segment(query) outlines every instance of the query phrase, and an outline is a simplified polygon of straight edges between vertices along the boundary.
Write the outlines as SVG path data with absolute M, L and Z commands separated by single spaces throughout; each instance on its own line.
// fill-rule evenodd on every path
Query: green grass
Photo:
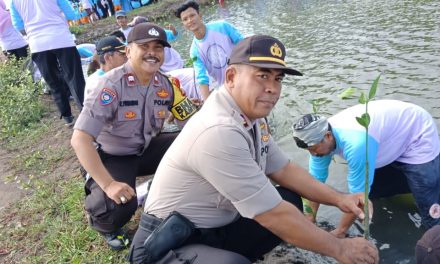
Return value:
M 46 182 L 39 180 L 34 183 L 35 189 L 34 195 L 18 203 L 8 215 L 1 217 L 15 221 L 9 222 L 8 228 L 1 228 L 0 244 L 10 250 L 13 255 L 20 255 L 20 263 L 123 263 L 127 250 L 119 252 L 113 252 L 106 246 L 99 234 L 88 226 L 83 209 L 84 188 L 82 179 L 76 178 L 60 181 Z
M 9 139 L 26 130 L 30 125 L 39 121 L 47 109 L 44 106 L 41 100 L 40 101 L 41 88 L 38 84 L 34 84 L 28 71 L 23 67 L 23 61 L 8 60 L 6 63 L 0 64 L 0 139 Z
M 84 183 L 81 177 L 70 171 L 63 171 L 63 166 L 70 165 L 65 163 L 77 162 L 68 143 L 70 135 L 69 130 L 60 131 L 59 120 L 51 118 L 50 108 L 41 95 L 39 86 L 34 84 L 28 72 L 24 70 L 22 62 L 10 61 L 0 65 L 0 140 L 3 150 L 7 150 L 8 163 L 1 165 L 10 167 L 9 175 L 3 175 L 3 181 L 17 183 L 20 188 L 27 190 L 28 195 L 15 204 L 0 211 L 0 250 L 8 253 L 0 256 L 0 263 L 125 263 L 124 258 L 128 250 L 117 252 L 111 251 L 97 232 L 91 229 L 87 223 L 84 211 Z

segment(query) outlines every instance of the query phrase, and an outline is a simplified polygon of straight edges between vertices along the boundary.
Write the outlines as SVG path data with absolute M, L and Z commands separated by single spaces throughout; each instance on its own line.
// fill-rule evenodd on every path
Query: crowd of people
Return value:
M 9 10 L 0 0 L 0 42 L 7 56 L 26 57 L 28 51 L 50 89 L 61 118 L 73 131 L 71 144 L 85 173 L 85 207 L 90 226 L 99 232 L 112 249 L 121 250 L 130 246 L 129 261 L 135 263 L 254 263 L 283 241 L 299 247 L 333 257 L 341 263 L 378 263 L 379 255 L 375 244 L 363 238 L 347 236 L 347 231 L 356 218 L 364 219 L 364 187 L 368 184 L 370 198 L 385 197 L 403 193 L 413 193 L 425 228 L 429 230 L 417 244 L 417 259 L 420 264 L 439 259 L 439 217 L 433 214 L 432 206 L 440 202 L 440 142 L 437 128 L 430 114 L 419 106 L 395 100 L 378 100 L 371 103 L 369 138 L 368 147 L 365 141 L 365 131 L 355 120 L 363 108 L 354 106 L 329 118 L 314 114 L 307 114 L 294 121 L 292 131 L 296 145 L 310 152 L 309 170 L 290 160 L 275 142 L 270 132 L 267 117 L 281 96 L 283 79 L 289 76 L 302 76 L 301 72 L 286 64 L 286 47 L 279 39 L 268 35 L 243 36 L 236 27 L 225 21 L 204 21 L 197 1 L 186 1 L 175 11 L 184 28 L 194 35 L 189 52 L 193 67 L 185 68 L 183 58 L 170 44 L 179 40 L 179 33 L 173 25 L 160 26 L 140 16 L 129 19 L 127 11 L 114 9 L 114 1 L 91 1 L 84 7 L 88 15 L 98 14 L 96 8 L 106 2 L 119 28 L 89 46 L 77 46 L 70 35 L 66 20 L 76 15 L 68 0 L 12 0 Z M 348 193 L 338 192 L 326 184 L 330 162 L 335 154 L 348 161 Z M 335 206 L 343 212 L 341 223 L 334 231 L 326 232 L 313 223 L 320 203 Z M 154 177 L 144 205 L 140 205 L 136 196 L 136 177 L 150 174 Z M 143 208 L 138 230 L 131 240 L 124 231 L 124 226 L 132 217 L 139 206 Z M 81 60 L 84 56 L 92 58 L 87 79 L 83 75 Z M 181 132 L 164 132 L 164 125 L 172 122 L 181 128 Z M 313 215 L 304 215 L 302 198 L 309 199 Z M 69 97 L 73 98 L 80 113 L 76 121 L 72 113 Z M 363 181 L 366 159 L 371 166 L 369 183 Z M 369 157 L 364 156 L 366 146 L 369 150 Z
M 88 17 L 87 18 L 86 22 L 94 24 L 94 22 L 100 19 L 106 18 L 110 16 L 115 16 L 117 11 L 121 11 L 122 10 L 127 12 L 139 7 L 158 1 L 159 0 L 68 0 L 75 11 L 76 15 L 76 19 L 74 20 L 79 20 L 84 17 Z

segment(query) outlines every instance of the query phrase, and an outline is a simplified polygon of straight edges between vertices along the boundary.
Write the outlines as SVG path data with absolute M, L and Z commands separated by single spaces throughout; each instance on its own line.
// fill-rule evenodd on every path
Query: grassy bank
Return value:
M 0 164 L 7 173 L 1 176 L 2 181 L 17 189 L 24 198 L 0 210 L 0 263 L 124 263 L 128 250 L 117 252 L 111 251 L 100 236 L 88 226 L 84 211 L 84 185 L 79 170 L 79 164 L 70 146 L 71 129 L 66 128 L 60 120 L 55 106 L 50 96 L 41 94 L 41 87 L 33 82 L 28 72 L 23 68 L 22 63 L 8 62 L 0 65 L 0 136 L 2 157 Z M 168 17 L 183 0 L 162 0 L 157 3 L 140 8 L 130 13 L 130 18 L 136 15 L 144 15 L 155 21 L 162 21 Z M 95 26 L 87 25 L 77 27 L 78 43 L 93 41 L 117 28 L 113 17 L 98 22 Z M 137 215 L 126 227 L 132 234 L 137 226 Z M 214 1 L 204 1 L 210 3 Z

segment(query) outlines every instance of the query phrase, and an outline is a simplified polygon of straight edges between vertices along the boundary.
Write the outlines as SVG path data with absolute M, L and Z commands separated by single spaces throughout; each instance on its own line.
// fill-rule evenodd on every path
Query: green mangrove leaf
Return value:
M 354 95 L 357 91 L 357 89 L 353 87 L 349 87 L 351 88 L 348 88 L 342 92 L 342 93 L 338 95 L 338 97 L 344 100 L 344 99 L 348 99 L 353 98 Z
M 374 98 L 376 93 L 377 88 L 379 80 L 381 76 L 380 73 L 379 75 L 374 81 L 371 87 L 369 92 L 369 96 L 368 99 L 370 100 Z
M 364 113 L 364 115 L 363 113 L 361 117 L 364 121 L 364 124 L 367 125 L 363 127 L 368 127 L 370 123 L 370 117 L 368 113 Z
M 368 101 L 364 92 L 361 92 L 361 94 L 358 101 L 359 103 L 364 104 L 368 103 Z
M 356 117 L 357 122 L 362 126 L 365 128 L 367 128 L 367 126 L 365 122 L 365 120 L 360 117 Z

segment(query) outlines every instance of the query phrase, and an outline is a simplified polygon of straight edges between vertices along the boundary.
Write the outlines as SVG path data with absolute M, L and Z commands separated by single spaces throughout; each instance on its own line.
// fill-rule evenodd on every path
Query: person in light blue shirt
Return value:
M 197 82 L 200 86 L 200 91 L 203 99 L 206 100 L 213 88 L 209 86 L 209 75 L 216 82 L 218 86 L 223 85 L 225 78 L 225 73 L 227 66 L 227 62 L 233 48 L 237 43 L 243 39 L 242 34 L 232 25 L 225 21 L 216 21 L 205 24 L 202 19 L 202 16 L 199 12 L 199 5 L 194 1 L 187 1 L 176 10 L 176 16 L 181 19 L 183 26 L 194 34 L 193 41 L 190 50 L 190 56 L 193 62 L 193 66 L 196 72 L 196 78 Z
M 437 128 L 430 114 L 419 106 L 413 104 L 395 100 L 377 100 L 369 103 L 368 110 L 370 117 L 370 123 L 368 128 L 369 198 L 386 197 L 404 193 L 412 193 L 422 219 L 422 224 L 427 228 L 440 224 L 440 219 L 435 219 L 429 216 L 429 210 L 432 204 L 440 203 L 440 141 Z M 357 122 L 356 117 L 360 117 L 365 111 L 365 105 L 360 104 L 349 108 L 327 119 L 318 115 L 310 114 L 301 117 L 293 126 L 293 133 L 297 146 L 310 152 L 309 173 L 322 182 L 327 180 L 329 166 L 334 155 L 338 155 L 347 161 L 348 169 L 347 181 L 349 193 L 363 192 L 365 188 L 366 160 L 366 130 Z M 345 214 L 342 218 L 340 225 L 332 233 L 338 236 L 343 236 L 356 218 L 350 214 Z M 316 212 L 319 205 L 311 202 L 312 211 Z

